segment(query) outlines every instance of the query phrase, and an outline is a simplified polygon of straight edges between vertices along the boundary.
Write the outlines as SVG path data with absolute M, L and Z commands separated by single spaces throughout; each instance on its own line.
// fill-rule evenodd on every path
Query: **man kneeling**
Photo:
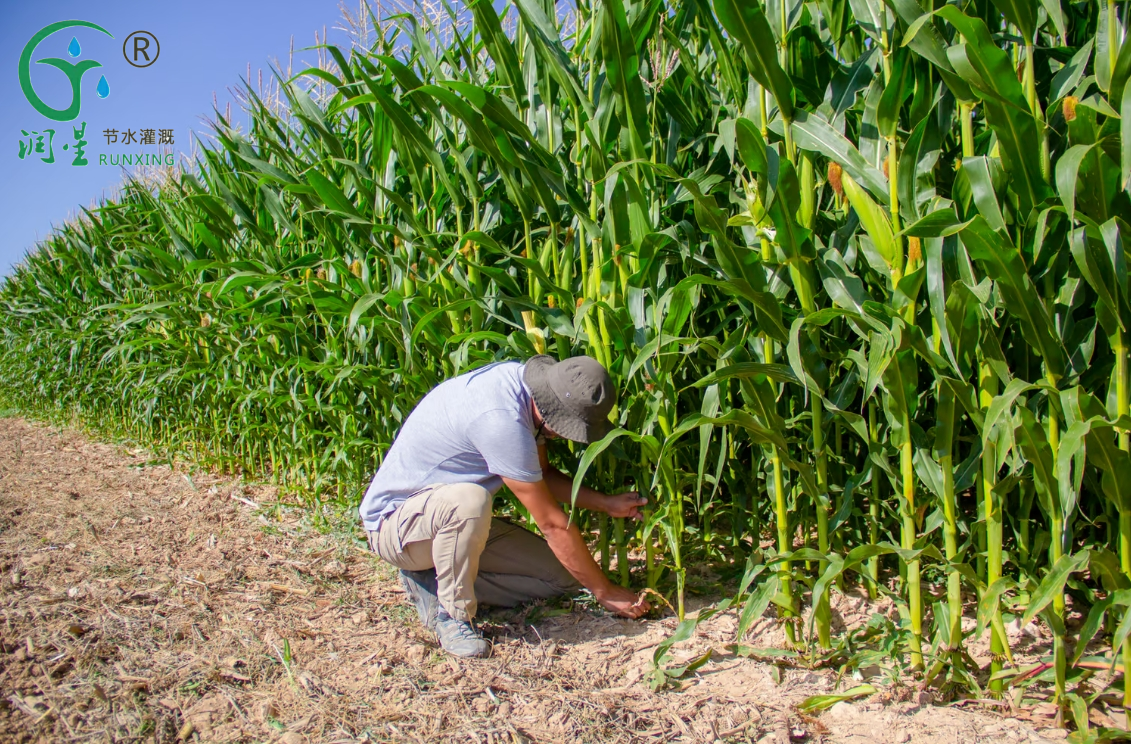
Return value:
M 372 551 L 400 569 L 402 584 L 413 600 L 423 623 L 436 633 L 443 648 L 456 656 L 487 656 L 490 646 L 472 624 L 479 603 L 506 607 L 587 588 L 607 610 L 628 618 L 640 617 L 650 606 L 633 592 L 610 582 L 591 556 L 577 526 L 570 523 L 561 506 L 571 501 L 572 480 L 548 464 L 544 439 L 562 437 L 585 444 L 604 437 L 616 393 L 607 371 L 595 360 L 582 356 L 559 362 L 547 356 L 535 356 L 525 364 L 502 361 L 446 381 L 428 393 L 407 418 L 363 498 L 360 511 Z M 646 500 L 635 492 L 609 496 L 582 486 L 576 505 L 618 517 L 638 518 Z M 492 518 L 492 497 L 505 483 L 529 512 L 546 539 L 506 521 Z

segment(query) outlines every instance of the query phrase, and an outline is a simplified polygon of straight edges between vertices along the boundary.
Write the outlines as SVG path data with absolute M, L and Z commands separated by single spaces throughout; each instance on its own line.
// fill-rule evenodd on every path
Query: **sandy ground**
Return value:
M 714 647 L 714 658 L 678 689 L 653 694 L 645 681 L 654 647 L 673 630 L 674 619 L 628 622 L 589 607 L 533 607 L 489 615 L 483 627 L 496 646 L 491 659 L 465 661 L 448 658 L 419 626 L 392 573 L 361 548 L 360 529 L 339 519 L 312 525 L 310 511 L 280 504 L 273 489 L 155 463 L 146 452 L 94 442 L 77 432 L 9 418 L 0 425 L 0 741 L 242 741 L 305 742 L 402 741 L 516 742 L 851 742 L 856 744 L 1059 741 L 1066 735 L 1043 721 L 1000 717 L 982 708 L 935 705 L 909 688 L 884 688 L 877 694 L 807 718 L 795 709 L 802 699 L 838 689 L 835 672 L 783 669 L 727 653 L 737 623 L 732 612 L 706 621 L 693 638 L 677 647 L 676 658 L 690 658 Z M 743 642 L 762 647 L 780 643 L 781 629 L 771 617 L 762 619 Z M 838 598 L 836 608 L 846 623 L 867 617 L 861 600 Z

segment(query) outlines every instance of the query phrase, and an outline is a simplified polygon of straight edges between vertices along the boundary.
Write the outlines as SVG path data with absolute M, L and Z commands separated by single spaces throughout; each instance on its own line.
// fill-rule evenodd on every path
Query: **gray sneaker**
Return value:
M 486 657 L 490 652 L 490 645 L 469 622 L 456 620 L 440 609 L 436 624 L 436 631 L 442 647 L 451 654 L 461 657 Z
M 435 632 L 436 628 L 437 617 L 440 607 L 437 594 L 437 583 L 436 574 L 434 568 L 422 571 L 416 571 L 400 570 L 400 581 L 407 594 L 411 597 L 420 618 L 422 622 L 428 630 Z

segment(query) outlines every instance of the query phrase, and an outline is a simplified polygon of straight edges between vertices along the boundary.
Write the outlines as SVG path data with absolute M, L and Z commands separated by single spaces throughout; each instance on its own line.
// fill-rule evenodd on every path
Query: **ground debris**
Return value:
M 372 559 L 358 526 L 346 515 L 329 531 L 314 528 L 308 509 L 287 506 L 273 488 L 197 471 L 172 470 L 143 451 L 95 443 L 76 432 L 13 419 L 0 419 L 0 515 L 0 687 L 0 741 L 297 742 L 409 741 L 550 742 L 859 742 L 1048 741 L 1022 722 L 952 707 L 917 705 L 906 711 L 877 700 L 839 703 L 816 720 L 799 717 L 795 706 L 807 697 L 834 690 L 834 672 L 790 670 L 720 651 L 675 691 L 653 693 L 648 685 L 652 654 L 675 621 L 632 622 L 584 609 L 546 614 L 540 606 L 486 615 L 482 625 L 496 647 L 490 659 L 463 661 L 445 656 L 419 624 L 391 569 Z M 682 660 L 734 642 L 735 617 L 727 613 L 704 623 L 694 637 L 673 649 Z M 769 616 L 756 622 L 744 642 L 758 647 L 781 647 L 782 627 Z M 833 608 L 849 619 L 876 610 L 851 597 Z

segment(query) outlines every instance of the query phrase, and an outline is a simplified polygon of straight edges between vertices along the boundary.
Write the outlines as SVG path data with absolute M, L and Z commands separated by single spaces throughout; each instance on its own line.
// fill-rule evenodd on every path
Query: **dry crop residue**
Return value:
M 775 683 L 769 665 L 729 655 L 723 646 L 733 640 L 734 615 L 715 617 L 676 650 L 676 658 L 689 658 L 713 647 L 719 653 L 678 691 L 651 693 L 644 680 L 655 645 L 674 628 L 674 620 L 630 622 L 580 609 L 529 624 L 530 609 L 492 615 L 484 627 L 496 645 L 492 659 L 465 661 L 446 657 L 417 625 L 391 572 L 359 548 L 359 534 L 346 525 L 322 533 L 309 527 L 309 511 L 277 505 L 273 489 L 150 464 L 146 453 L 93 442 L 76 432 L 8 418 L 0 424 L 0 741 L 242 741 L 317 742 L 382 741 L 569 742 L 749 741 L 754 742 L 1039 742 L 1064 736 L 1016 720 L 907 700 L 886 693 L 835 707 L 815 719 L 798 715 L 794 706 L 810 695 L 834 691 L 833 673 L 789 670 Z M 767 646 L 780 631 L 767 618 L 745 642 Z

